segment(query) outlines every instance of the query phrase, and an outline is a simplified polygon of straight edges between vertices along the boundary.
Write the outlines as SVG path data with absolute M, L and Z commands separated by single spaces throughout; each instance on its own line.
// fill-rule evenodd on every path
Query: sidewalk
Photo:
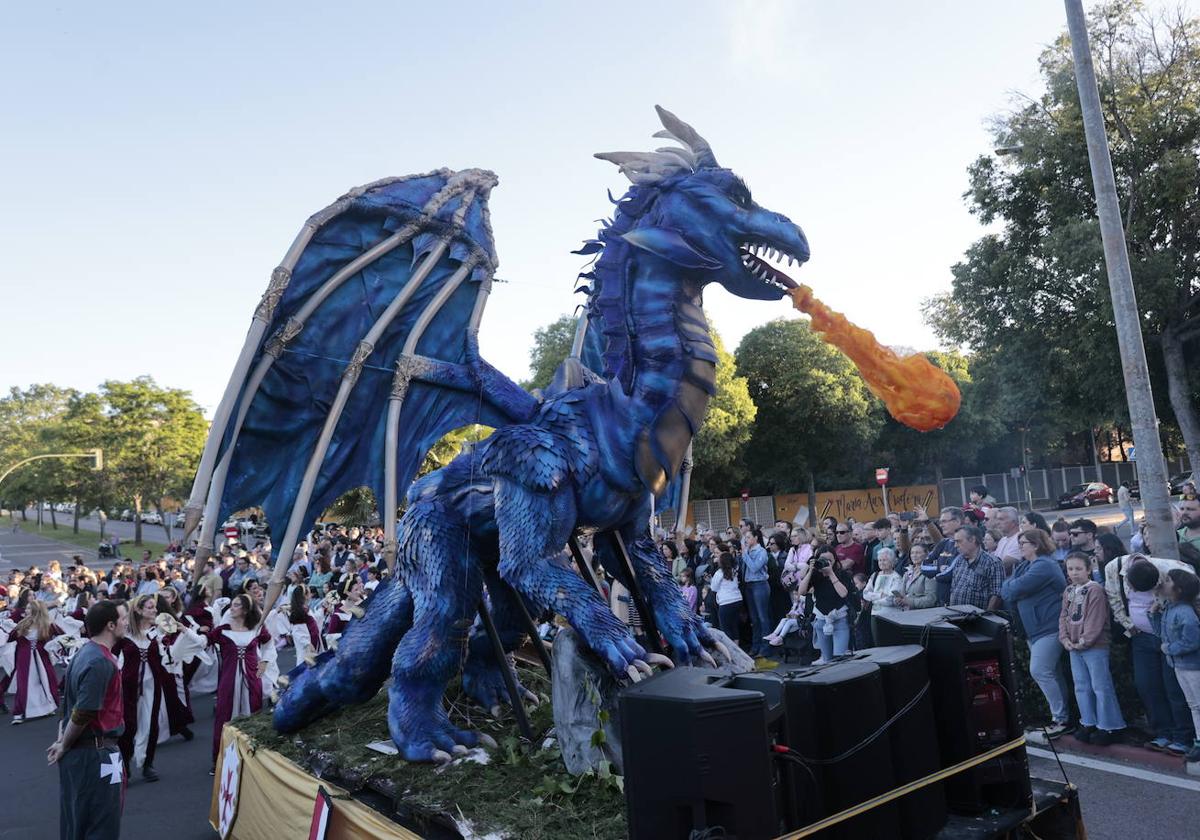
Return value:
M 1184 778 L 1189 776 L 1200 777 L 1200 762 L 1187 764 L 1180 757 L 1148 749 L 1131 743 L 1119 742 L 1106 747 L 1084 743 L 1069 735 L 1064 735 L 1049 742 L 1040 730 L 1031 730 L 1026 732 L 1028 744 L 1049 750 L 1103 761 L 1116 762 L 1161 773 L 1171 774 Z

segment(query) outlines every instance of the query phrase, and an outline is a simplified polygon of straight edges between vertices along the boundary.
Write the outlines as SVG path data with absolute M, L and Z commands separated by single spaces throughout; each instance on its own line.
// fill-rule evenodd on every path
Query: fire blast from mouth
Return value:
M 879 344 L 872 333 L 849 322 L 844 315 L 832 310 L 814 297 L 811 288 L 802 284 L 788 291 L 795 308 L 811 316 L 813 327 L 825 341 L 837 347 L 855 363 L 871 391 L 884 402 L 890 414 L 898 421 L 918 431 L 926 432 L 942 428 L 957 414 L 962 398 L 956 383 L 943 371 L 935 366 L 922 354 L 918 353 L 903 357 Z

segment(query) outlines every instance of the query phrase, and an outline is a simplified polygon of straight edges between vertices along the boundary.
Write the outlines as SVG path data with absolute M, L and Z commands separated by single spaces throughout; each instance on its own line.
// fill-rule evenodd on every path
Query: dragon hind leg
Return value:
M 386 679 L 392 652 L 413 623 L 413 600 L 405 584 L 396 575 L 384 579 L 368 599 L 362 617 L 351 620 L 339 641 L 337 651 L 322 654 L 314 665 L 301 664 L 288 674 L 289 684 L 275 706 L 273 721 L 275 729 L 282 732 L 295 731 L 327 713 L 341 707 L 365 702 L 376 694 Z
M 388 722 L 390 734 L 402 757 L 411 761 L 443 761 L 480 743 L 478 734 L 453 727 L 442 704 L 446 685 L 462 663 L 468 637 L 482 594 L 482 576 L 476 554 L 469 549 L 467 525 L 459 512 L 435 497 L 415 502 L 406 513 L 400 527 L 398 572 L 408 583 L 413 605 L 413 624 L 396 649 L 392 669 L 393 680 L 389 690 Z

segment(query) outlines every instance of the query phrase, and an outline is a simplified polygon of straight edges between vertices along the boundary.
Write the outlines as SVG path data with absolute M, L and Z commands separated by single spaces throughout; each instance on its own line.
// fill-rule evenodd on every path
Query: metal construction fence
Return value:
M 1138 476 L 1135 462 L 1103 462 L 1098 465 L 1093 464 L 1029 470 L 1026 477 L 1014 476 L 1011 472 L 972 475 L 943 479 L 940 489 L 941 506 L 961 506 L 968 501 L 970 489 L 977 485 L 985 485 L 998 503 L 1016 505 L 1024 503 L 1026 498 L 1026 482 L 1035 505 L 1041 506 L 1054 502 L 1071 487 L 1095 481 L 1101 481 L 1116 489 L 1122 481 L 1136 481 Z M 1173 475 L 1189 469 L 1186 457 L 1167 460 L 1168 474 Z
M 984 484 L 999 504 L 1024 505 L 1026 497 L 1026 479 L 1035 507 L 1050 506 L 1071 487 L 1095 481 L 1103 481 L 1115 490 L 1122 481 L 1138 480 L 1136 462 L 1102 462 L 1098 468 L 1093 464 L 1029 470 L 1026 478 L 1009 472 L 970 475 L 943 479 L 938 499 L 931 499 L 931 510 L 947 506 L 961 506 L 967 502 L 970 488 Z M 724 530 L 745 515 L 758 524 L 769 524 L 779 517 L 790 519 L 795 511 L 794 493 L 781 496 L 757 496 L 744 500 L 736 498 L 692 501 L 690 521 L 702 523 L 716 530 Z M 1186 457 L 1167 460 L 1168 474 L 1175 475 L 1189 469 Z M 659 514 L 659 526 L 669 531 L 675 524 L 675 512 L 667 511 Z M 839 492 L 855 494 L 876 494 L 872 488 Z M 864 514 L 855 509 L 852 515 L 863 520 L 882 514 Z M 923 496 L 932 494 L 932 484 L 918 488 Z M 892 495 L 893 510 L 903 504 L 896 495 Z M 843 519 L 848 513 L 836 510 L 831 512 Z M 832 493 L 822 492 L 817 495 L 824 498 Z

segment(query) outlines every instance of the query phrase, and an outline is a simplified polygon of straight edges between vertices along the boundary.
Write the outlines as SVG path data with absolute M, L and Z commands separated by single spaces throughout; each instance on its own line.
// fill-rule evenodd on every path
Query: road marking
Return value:
M 1063 752 L 1059 752 L 1057 758 L 1065 764 L 1070 764 L 1152 782 L 1176 787 L 1200 793 L 1200 782 L 1146 770 L 1126 765 Z M 1054 752 L 1034 747 L 1027 747 L 1027 754 L 1052 761 L 1056 758 Z
M 69 557 L 76 553 L 83 554 L 87 552 L 75 552 L 53 548 L 52 547 L 43 549 L 39 551 L 2 552 L 2 556 L 6 558 L 14 557 L 37 556 L 51 554 L 58 554 Z
M 0 549 L 23 548 L 35 548 L 43 546 L 45 544 L 43 543 L 11 544 L 0 541 Z

